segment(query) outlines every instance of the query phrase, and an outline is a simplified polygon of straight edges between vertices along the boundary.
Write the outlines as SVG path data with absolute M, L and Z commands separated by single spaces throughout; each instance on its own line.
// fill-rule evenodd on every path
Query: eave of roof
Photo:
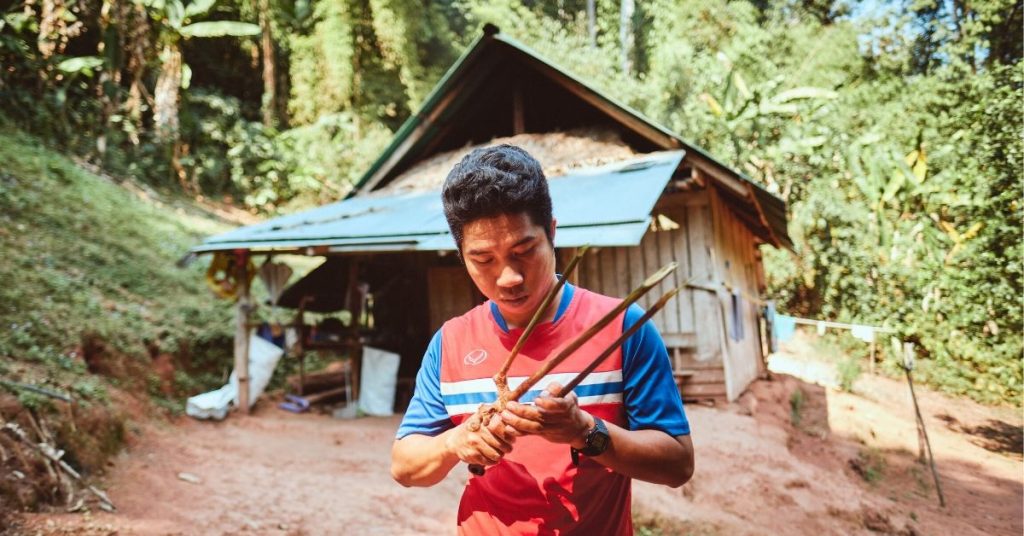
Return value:
M 443 213 L 440 192 L 433 192 L 356 197 L 300 213 L 276 218 L 211 237 L 192 249 L 192 253 L 239 250 L 266 252 L 292 252 L 310 248 L 327 253 L 423 251 L 455 250 Z M 558 224 L 556 242 L 559 247 L 593 246 L 630 246 L 638 244 L 649 227 L 651 211 L 682 162 L 685 151 L 664 151 L 596 167 L 580 169 L 548 182 Z

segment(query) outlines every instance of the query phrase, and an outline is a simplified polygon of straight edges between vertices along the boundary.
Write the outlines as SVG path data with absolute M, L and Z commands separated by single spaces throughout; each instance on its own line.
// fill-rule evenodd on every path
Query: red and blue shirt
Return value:
M 555 445 L 537 436 L 519 437 L 513 450 L 481 477 L 470 477 L 458 513 L 459 534 L 632 534 L 630 507 L 630 479 L 582 456 L 578 467 L 572 464 L 567 445 Z M 436 435 L 461 423 L 483 403 L 495 402 L 497 394 L 493 378 L 523 330 L 508 328 L 496 305 L 489 301 L 446 323 L 433 337 L 417 377 L 415 393 L 397 434 L 398 439 L 411 434 Z M 665 346 L 653 323 L 647 322 L 575 389 L 583 410 L 630 430 L 657 429 L 672 436 L 689 435 L 689 426 L 675 382 Z M 566 284 L 554 321 L 538 325 L 509 372 L 509 388 L 514 388 L 546 361 L 621 301 Z M 553 380 L 565 385 L 589 362 L 643 315 L 643 310 L 634 304 L 520 399 L 529 404 Z

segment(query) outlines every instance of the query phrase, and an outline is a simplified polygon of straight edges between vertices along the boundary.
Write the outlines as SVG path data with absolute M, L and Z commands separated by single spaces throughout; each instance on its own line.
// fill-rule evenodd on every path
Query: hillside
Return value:
M 117 451 L 125 438 L 125 421 L 131 406 L 141 413 L 150 403 L 148 392 L 159 406 L 178 407 L 180 396 L 220 380 L 222 364 L 229 362 L 231 313 L 228 304 L 215 299 L 204 286 L 202 261 L 182 269 L 175 264 L 200 237 L 226 229 L 230 223 L 216 209 L 162 194 L 137 184 L 94 173 L 0 119 L 0 327 L 0 419 L 18 424 L 35 440 L 47 439 L 66 452 L 64 460 L 88 476 L 103 467 L 107 457 Z M 0 480 L 0 517 L 4 512 L 67 499 L 63 486 L 54 487 L 52 469 L 38 462 L 33 452 L 21 452 L 11 434 L 0 433 L 5 474 L 23 475 L 19 478 Z M 69 404 L 24 388 L 26 384 L 69 395 L 75 401 Z

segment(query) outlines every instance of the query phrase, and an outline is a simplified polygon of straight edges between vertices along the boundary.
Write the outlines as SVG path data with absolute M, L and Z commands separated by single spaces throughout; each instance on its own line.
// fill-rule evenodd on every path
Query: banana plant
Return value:
M 237 21 L 193 21 L 208 14 L 215 6 L 216 0 L 194 0 L 186 5 L 180 0 L 140 0 L 160 27 L 159 40 L 161 49 L 159 53 L 160 69 L 154 96 L 154 121 L 158 138 L 165 141 L 177 142 L 179 122 L 180 89 L 187 89 L 191 76 L 191 70 L 183 60 L 180 43 L 186 39 L 231 36 L 241 37 L 259 35 L 261 31 L 259 25 Z

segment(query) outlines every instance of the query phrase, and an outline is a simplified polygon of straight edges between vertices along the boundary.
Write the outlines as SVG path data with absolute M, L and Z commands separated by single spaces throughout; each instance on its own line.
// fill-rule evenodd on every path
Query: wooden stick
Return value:
M 563 387 L 557 397 L 565 397 L 604 361 L 609 356 L 637 331 L 670 301 L 681 289 L 677 287 L 666 293 L 627 330 L 621 334 L 618 339 L 610 345 L 567 385 Z
M 911 372 L 913 368 L 913 343 L 904 343 L 904 369 L 912 397 L 917 421 L 925 441 L 930 468 L 932 473 L 941 507 L 945 507 L 945 500 L 930 444 L 922 415 L 920 411 L 914 390 Z
M 566 267 L 558 281 L 547 293 L 522 333 L 499 371 L 494 375 L 493 379 L 498 389 L 499 396 L 508 394 L 507 376 L 509 369 L 535 328 L 544 317 L 551 304 L 568 279 L 569 275 L 573 272 L 587 250 L 589 246 L 582 246 L 577 252 Z
M 1 429 L 7 430 L 13 435 L 24 443 L 31 447 L 49 460 L 53 461 L 59 467 L 76 480 L 84 484 L 83 479 L 79 473 L 62 460 L 60 454 L 50 445 L 46 443 L 37 444 L 32 442 L 21 428 L 16 423 L 6 422 Z M 86 485 L 87 489 L 101 500 L 101 506 L 105 506 L 110 511 L 116 511 L 115 507 L 107 495 L 101 490 L 91 485 Z
M 513 390 L 505 401 L 499 400 L 499 410 L 504 408 L 504 404 L 509 401 L 517 400 L 539 381 L 569 357 L 576 350 L 588 341 L 627 308 L 652 289 L 676 269 L 677 263 L 673 262 L 665 266 L 645 280 L 614 308 L 557 354 L 553 359 L 545 361 L 543 366 Z
M 650 276 L 635 289 L 619 304 L 590 328 L 574 340 L 554 358 L 545 362 L 544 366 L 506 396 L 501 391 L 495 404 L 485 404 L 480 406 L 475 414 L 470 416 L 469 429 L 475 431 L 486 425 L 492 416 L 502 410 L 507 402 L 517 400 L 534 385 L 562 362 L 577 349 L 588 341 L 623 311 L 652 289 L 677 268 L 677 262 L 672 262 Z M 656 303 L 657 308 L 652 308 L 651 316 L 666 303 L 679 289 L 674 289 Z M 486 469 L 480 464 L 469 464 L 468 471 L 477 476 L 482 476 Z M 608 356 L 620 342 L 618 341 L 602 353 L 602 360 Z M 645 315 L 644 320 L 635 325 L 637 330 L 650 316 Z M 593 368 L 598 366 L 592 363 Z
M 0 385 L 26 390 L 64 401 L 69 403 L 73 401 L 68 395 L 40 387 L 36 385 L 0 379 Z

